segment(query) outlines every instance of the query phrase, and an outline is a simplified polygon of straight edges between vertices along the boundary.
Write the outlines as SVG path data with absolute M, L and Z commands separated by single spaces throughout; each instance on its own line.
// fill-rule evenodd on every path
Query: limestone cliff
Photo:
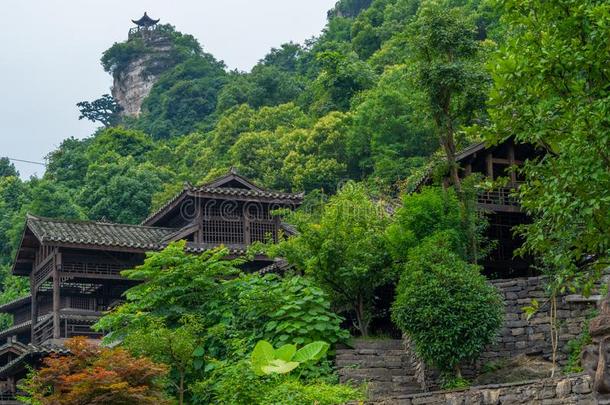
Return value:
M 153 86 L 161 74 L 170 68 L 174 65 L 171 60 L 172 44 L 168 37 L 161 32 L 153 32 L 151 36 L 145 39 L 146 43 L 146 51 L 130 61 L 123 67 L 113 72 L 113 80 L 112 95 L 122 108 L 121 115 L 129 117 L 136 117 L 140 115 L 143 101 L 149 94 Z

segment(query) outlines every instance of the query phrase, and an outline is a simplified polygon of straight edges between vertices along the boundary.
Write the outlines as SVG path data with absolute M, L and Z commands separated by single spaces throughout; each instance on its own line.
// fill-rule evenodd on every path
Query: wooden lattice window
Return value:
M 245 244 L 244 231 L 244 225 L 243 216 L 239 214 L 240 210 L 235 205 L 227 204 L 218 204 L 205 207 L 203 218 L 203 239 L 204 243 L 219 244 Z

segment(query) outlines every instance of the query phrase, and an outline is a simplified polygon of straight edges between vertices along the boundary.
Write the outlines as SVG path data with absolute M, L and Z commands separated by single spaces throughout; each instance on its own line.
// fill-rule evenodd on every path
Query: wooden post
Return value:
M 60 318 L 61 297 L 60 292 L 60 279 L 61 257 L 61 253 L 57 252 L 55 256 L 54 264 L 53 277 L 53 339 L 61 339 Z
M 492 153 L 490 152 L 486 154 L 486 159 L 487 175 L 492 181 L 493 179 L 493 160 Z
M 34 275 L 33 272 L 30 276 L 31 303 L 31 340 L 34 344 L 39 342 L 35 342 L 35 328 L 37 324 L 38 318 L 38 309 L 37 294 L 37 290 L 34 279 Z
M 250 245 L 251 243 L 251 231 L 250 233 L 251 223 L 250 218 L 249 207 L 248 202 L 244 203 L 242 211 L 243 211 L 243 222 L 244 238 L 243 240 L 245 245 Z
M 517 185 L 516 171 L 514 167 L 515 163 L 515 152 L 514 145 L 511 143 L 508 148 L 508 156 L 509 164 L 511 167 L 510 171 L 511 185 L 512 187 L 516 187 Z

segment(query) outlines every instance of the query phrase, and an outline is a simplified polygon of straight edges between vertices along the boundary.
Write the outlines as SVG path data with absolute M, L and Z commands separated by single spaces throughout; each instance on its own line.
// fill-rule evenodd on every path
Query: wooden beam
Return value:
M 60 293 L 60 279 L 61 257 L 61 253 L 58 252 L 55 256 L 56 258 L 54 265 L 53 276 L 53 339 L 61 339 L 60 318 L 61 295 Z

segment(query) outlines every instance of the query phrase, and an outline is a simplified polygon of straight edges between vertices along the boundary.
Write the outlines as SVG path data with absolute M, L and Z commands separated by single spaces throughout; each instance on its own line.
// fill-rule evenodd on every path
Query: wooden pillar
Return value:
M 249 209 L 249 204 L 246 202 L 243 207 L 242 212 L 243 210 L 243 218 L 244 244 L 246 245 L 250 245 L 251 243 L 251 233 L 250 231 L 251 225 Z
M 34 279 L 34 275 L 33 272 L 30 276 L 31 303 L 31 340 L 34 344 L 39 342 L 34 342 L 35 339 L 34 334 L 35 329 L 38 319 L 38 309 L 37 290 Z
M 486 154 L 486 163 L 487 173 L 487 177 L 493 180 L 493 160 L 492 153 L 490 152 Z
M 60 281 L 60 272 L 62 260 L 61 259 L 61 253 L 57 252 L 55 256 L 54 262 L 53 279 L 53 339 L 61 339 L 60 318 L 61 299 L 60 288 L 61 288 Z
M 510 168 L 511 166 L 510 172 L 511 186 L 513 187 L 517 187 L 516 168 L 514 168 L 515 162 L 515 152 L 514 145 L 511 143 L 508 148 L 508 157 Z

